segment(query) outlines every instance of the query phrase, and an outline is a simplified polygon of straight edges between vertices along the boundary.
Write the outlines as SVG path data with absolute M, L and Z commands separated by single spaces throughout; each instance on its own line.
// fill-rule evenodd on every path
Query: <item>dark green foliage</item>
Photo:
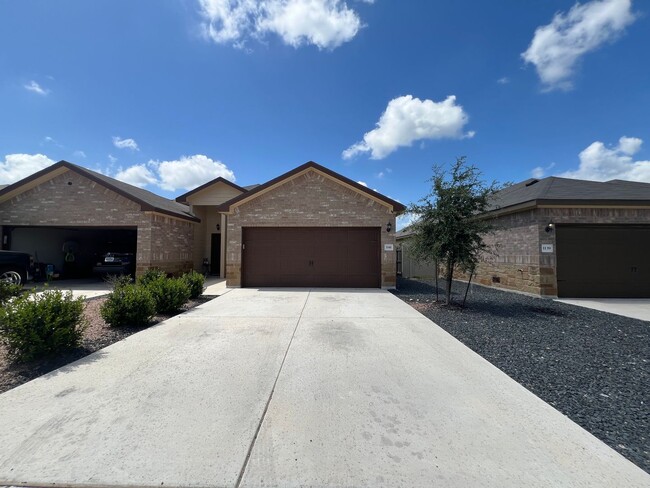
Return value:
M 475 166 L 468 166 L 464 157 L 460 157 L 448 173 L 441 167 L 433 167 L 432 187 L 430 193 L 417 204 L 410 204 L 409 212 L 417 216 L 417 222 L 413 224 L 414 236 L 409 240 L 408 249 L 415 258 L 425 262 L 438 263 L 444 266 L 447 285 L 446 296 L 446 304 L 450 303 L 450 291 L 455 267 L 465 271 L 473 271 L 478 263 L 480 255 L 488 250 L 482 238 L 492 229 L 492 222 L 484 215 L 489 207 L 489 200 L 501 187 L 494 182 L 487 186 L 480 178 L 481 174 Z
M 40 357 L 54 354 L 79 346 L 87 321 L 83 318 L 84 304 L 83 298 L 74 299 L 71 292 L 64 293 L 57 290 L 47 290 L 40 294 L 22 295 L 7 303 L 0 310 L 0 337 L 8 349 L 10 355 L 20 361 L 28 361 Z
M 194 271 L 184 274 L 182 277 L 188 285 L 190 289 L 190 298 L 193 299 L 198 298 L 202 294 L 204 289 L 205 277 L 201 274 Z
M 2 305 L 11 298 L 15 297 L 20 295 L 22 291 L 22 286 L 9 283 L 4 281 L 0 281 L 0 305 Z
M 111 287 L 114 291 L 125 286 L 129 285 L 133 283 L 133 278 L 129 275 L 107 275 L 105 281 L 110 284 Z
M 165 279 L 167 276 L 165 272 L 159 269 L 155 268 L 147 269 L 137 280 L 138 285 L 148 286 L 152 282 L 157 281 L 161 279 Z
M 109 295 L 107 299 L 102 305 L 100 311 L 102 317 L 109 325 L 114 327 L 125 326 L 139 326 L 146 325 L 151 319 L 155 312 L 155 301 L 151 292 L 145 287 L 132 284 L 123 284 L 114 287 L 114 291 Z
M 162 314 L 171 314 L 176 312 L 190 299 L 190 288 L 186 281 L 182 278 L 170 278 L 160 277 L 150 281 L 144 287 L 150 291 L 154 299 L 155 303 L 156 312 Z

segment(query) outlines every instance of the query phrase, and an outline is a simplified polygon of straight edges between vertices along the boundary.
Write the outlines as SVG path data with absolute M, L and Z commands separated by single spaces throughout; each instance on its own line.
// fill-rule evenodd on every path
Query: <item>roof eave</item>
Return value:
M 223 213 L 231 213 L 232 206 L 237 204 L 244 199 L 253 199 L 258 194 L 285 180 L 290 178 L 306 170 L 311 168 L 321 172 L 354 188 L 357 190 L 367 194 L 389 206 L 394 214 L 399 215 L 406 211 L 406 207 L 402 204 L 362 185 L 313 161 L 308 162 L 267 182 L 260 185 L 253 189 L 239 195 L 217 206 L 216 211 Z

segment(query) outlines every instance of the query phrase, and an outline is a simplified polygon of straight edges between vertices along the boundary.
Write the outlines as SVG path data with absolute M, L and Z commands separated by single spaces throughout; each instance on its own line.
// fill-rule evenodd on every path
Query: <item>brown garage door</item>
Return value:
M 559 225 L 556 229 L 558 297 L 605 297 L 646 298 L 650 297 L 650 226 L 613 226 L 605 225 L 563 226 Z
M 305 227 L 303 228 L 243 228 L 242 273 L 242 285 L 250 287 L 267 286 L 308 287 L 381 287 L 380 250 L 380 228 L 343 228 Z

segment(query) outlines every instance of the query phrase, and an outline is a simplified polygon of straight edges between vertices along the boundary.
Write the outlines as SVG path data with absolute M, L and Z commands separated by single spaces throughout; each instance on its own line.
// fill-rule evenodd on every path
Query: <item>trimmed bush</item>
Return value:
M 9 283 L 5 281 L 0 281 L 0 305 L 2 305 L 10 299 L 20 295 L 22 291 L 22 286 Z
M 82 336 L 87 324 L 83 316 L 84 306 L 83 298 L 74 299 L 70 291 L 64 293 L 58 290 L 47 290 L 40 294 L 22 295 L 6 303 L 4 307 L 0 309 L 0 337 L 8 349 L 9 354 L 14 358 L 20 361 L 28 361 L 41 357 L 54 354 L 77 347 L 81 342 Z
M 205 277 L 201 274 L 194 271 L 184 274 L 182 277 L 188 285 L 190 289 L 190 298 L 193 299 L 198 298 L 202 294 L 204 289 Z
M 168 278 L 165 272 L 157 268 L 152 268 L 145 271 L 137 280 L 137 284 L 147 286 L 152 282 Z
M 123 284 L 115 287 L 114 290 L 100 308 L 100 313 L 103 319 L 112 327 L 129 326 L 139 326 L 146 325 L 152 318 L 155 313 L 155 301 L 150 291 L 145 287 L 132 284 Z
M 159 278 L 150 282 L 144 287 L 151 292 L 155 302 L 156 312 L 162 314 L 171 314 L 176 312 L 190 299 L 190 288 L 186 281 L 182 278 Z
M 133 278 L 129 275 L 107 275 L 105 280 L 111 287 L 114 290 L 121 288 L 125 286 L 133 284 Z

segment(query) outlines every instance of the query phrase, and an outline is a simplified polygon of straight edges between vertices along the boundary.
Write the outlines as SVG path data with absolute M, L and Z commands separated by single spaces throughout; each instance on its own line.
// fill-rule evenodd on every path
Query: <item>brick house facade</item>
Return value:
M 484 255 L 474 277 L 477 282 L 485 285 L 526 292 L 546 296 L 558 296 L 557 252 L 563 250 L 556 243 L 557 230 L 546 232 L 547 224 L 552 223 L 556 229 L 564 225 L 584 225 L 588 224 L 603 225 L 650 225 L 650 208 L 606 207 L 578 207 L 540 206 L 536 208 L 498 217 L 495 220 L 495 231 L 487 236 L 485 242 L 492 248 L 492 253 Z M 552 244 L 552 252 L 541 252 L 543 244 Z
M 62 263 L 61 240 L 65 232 L 84 231 L 91 236 L 94 230 L 102 230 L 101 239 L 110 240 L 110 235 L 128 231 L 135 235 L 133 247 L 136 255 L 136 276 L 151 268 L 159 268 L 170 274 L 177 274 L 193 269 L 204 272 L 204 263 L 217 258 L 220 262 L 209 269 L 227 278 L 227 286 L 241 286 L 242 244 L 242 227 L 369 229 L 374 237 L 365 242 L 378 257 L 378 264 L 371 269 L 382 287 L 394 287 L 396 282 L 395 241 L 395 217 L 405 209 L 401 204 L 315 163 L 309 162 L 265 184 L 242 188 L 220 177 L 185 194 L 173 201 L 70 163 L 63 161 L 0 190 L 0 225 L 3 237 L 3 248 L 31 253 L 39 246 L 49 246 L 50 261 L 60 268 Z M 12 246 L 12 235 L 24 229 L 32 230 L 32 241 L 20 249 Z M 95 243 L 98 251 L 102 243 Z
M 395 246 L 395 213 L 386 205 L 370 198 L 356 188 L 344 186 L 332 177 L 313 168 L 309 168 L 303 172 L 290 178 L 254 199 L 232 208 L 227 216 L 227 240 L 226 275 L 228 286 L 241 286 L 242 248 L 242 227 L 380 227 L 381 267 L 381 287 L 394 287 L 396 283 L 396 273 L 395 250 L 384 251 L 386 245 Z M 387 223 L 391 223 L 391 232 L 386 232 Z

